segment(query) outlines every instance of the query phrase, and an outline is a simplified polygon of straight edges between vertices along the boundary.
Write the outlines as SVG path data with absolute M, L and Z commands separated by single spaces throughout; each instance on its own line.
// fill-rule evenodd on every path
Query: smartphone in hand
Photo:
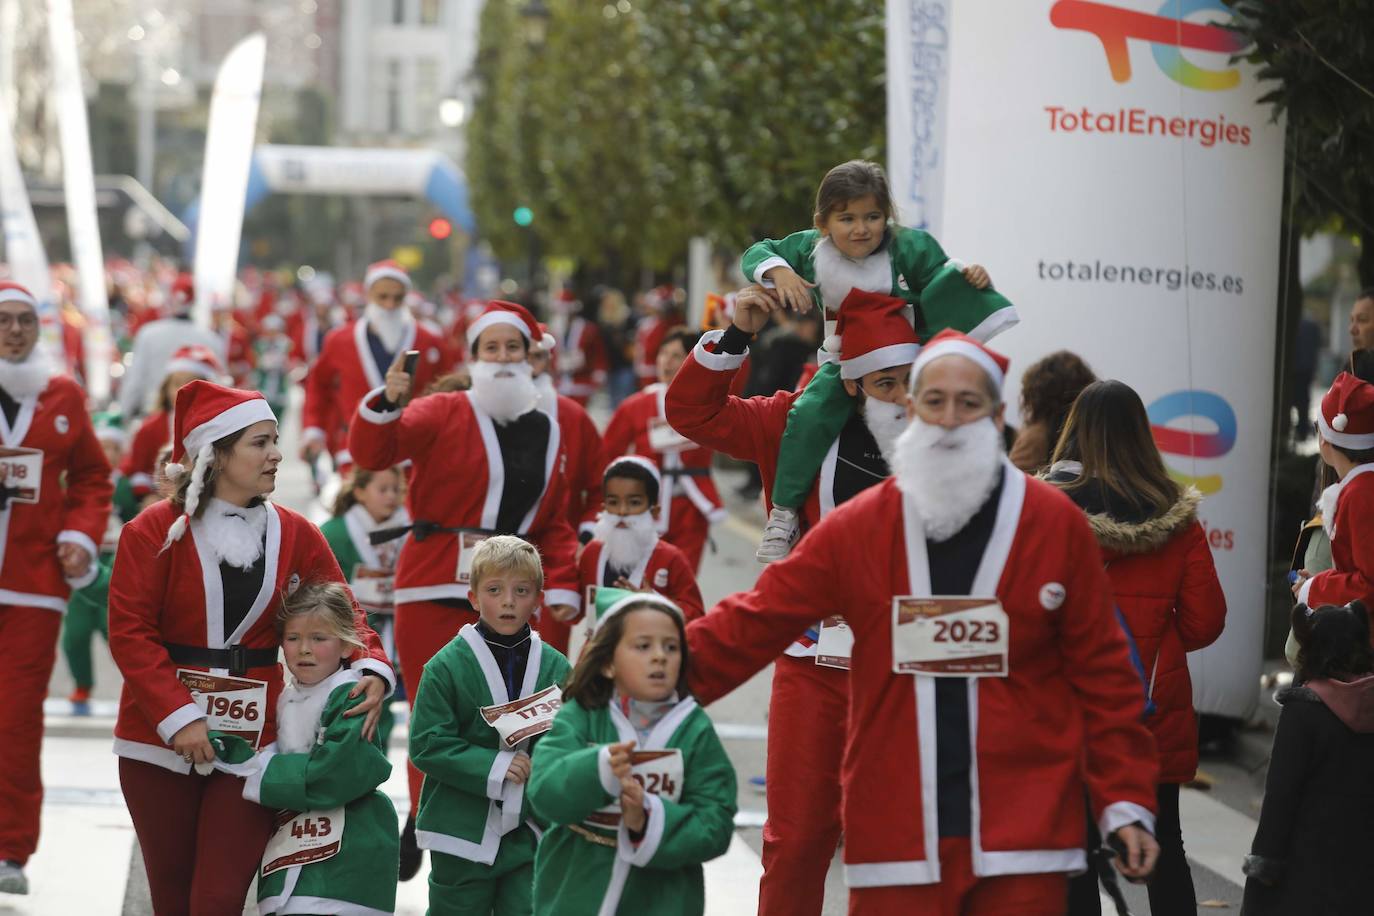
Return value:
M 403 365 L 404 372 L 408 375 L 414 376 L 419 356 L 419 350 L 408 350 L 405 354 Z

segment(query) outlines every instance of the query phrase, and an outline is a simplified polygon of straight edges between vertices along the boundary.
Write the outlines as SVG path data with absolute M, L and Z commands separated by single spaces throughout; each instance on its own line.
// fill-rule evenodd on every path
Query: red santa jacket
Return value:
M 495 529 L 505 473 L 494 421 L 473 405 L 466 392 L 438 393 L 416 399 L 403 409 L 381 412 L 368 405 L 384 390 L 379 388 L 362 399 L 349 430 L 349 448 L 358 466 L 371 469 L 386 469 L 408 459 L 415 463 L 407 490 L 407 505 L 412 518 L 437 523 L 448 528 Z M 546 453 L 544 490 L 516 533 L 539 548 L 544 570 L 546 603 L 579 606 L 575 557 L 576 540 L 566 518 L 565 456 L 558 424 L 551 423 Z M 400 603 L 467 597 L 468 585 L 456 582 L 459 554 L 458 534 L 437 532 L 421 540 L 410 538 L 400 552 L 395 581 L 395 600 Z
M 96 560 L 110 511 L 113 492 L 111 470 L 87 414 L 83 390 L 69 377 L 55 376 L 38 395 L 22 399 L 12 427 L 0 412 L 0 438 L 5 448 L 6 482 L 18 491 L 0 512 L 0 605 L 40 607 L 64 613 L 71 589 L 89 584 L 97 574 Z M 87 574 L 78 580 L 65 580 L 57 556 L 58 543 L 76 543 L 88 551 L 92 561 Z M 33 469 L 42 466 L 34 488 Z
M 196 519 L 182 538 L 163 550 L 164 537 L 180 511 L 165 499 L 136 516 L 123 529 L 109 587 L 109 645 L 124 678 L 114 744 L 116 754 L 184 773 L 192 768 L 168 746 L 177 730 L 205 716 L 176 672 L 180 669 L 223 675 L 228 671 L 172 662 L 165 643 L 221 649 L 237 644 L 249 649 L 274 649 L 279 643 L 274 621 L 281 595 L 307 581 L 346 582 L 322 533 L 301 515 L 268 502 L 264 583 L 249 613 L 233 633 L 224 633 L 223 598 L 219 562 L 206 546 L 201 522 Z M 264 747 L 275 738 L 275 712 L 283 681 L 280 663 L 249 669 L 242 678 L 266 682 L 266 704 L 261 711 L 263 726 L 259 747 Z M 353 653 L 353 666 L 378 672 L 394 687 L 394 675 L 379 641 L 354 602 L 355 629 L 369 651 Z
M 584 406 L 590 396 L 604 387 L 609 365 L 604 343 L 599 329 L 595 323 L 580 316 L 574 316 L 570 319 L 559 350 L 559 362 L 560 376 L 558 389 L 561 394 L 574 398 Z
M 1344 604 L 1357 599 L 1362 600 L 1369 609 L 1374 610 L 1374 463 L 1355 466 L 1339 484 L 1334 513 L 1323 508 L 1323 516 L 1331 541 L 1333 568 L 1319 573 L 1307 580 L 1299 590 L 1298 600 L 1311 608 L 1332 604 Z
M 1161 764 L 1160 781 L 1180 784 L 1193 778 L 1198 764 L 1198 744 L 1191 680 L 1185 655 L 1214 643 L 1224 628 L 1227 607 L 1204 532 L 1195 515 L 1199 494 L 1189 490 L 1165 513 L 1138 523 L 1120 521 L 1102 513 L 1087 516 L 1098 541 L 1116 601 L 1134 639 L 1148 680 L 1154 684 L 1150 694 L 1157 710 L 1144 721 L 1155 737 Z
M 560 395 L 558 399 L 557 420 L 566 457 L 565 480 L 568 487 L 567 516 L 569 526 L 575 533 L 595 520 L 596 509 L 600 502 L 602 486 L 602 437 L 596 425 L 584 407 L 572 398 Z
M 675 602 L 689 621 L 704 615 L 704 604 L 695 576 L 683 551 L 660 538 L 638 568 L 630 571 L 627 578 L 640 588 L 649 588 Z M 602 541 L 592 540 L 585 547 L 579 560 L 579 589 L 585 598 L 588 586 L 600 586 L 605 582 L 606 566 Z
M 361 319 L 349 322 L 326 335 L 318 358 L 309 370 L 305 385 L 305 398 L 302 410 L 302 437 L 305 442 L 314 439 L 325 443 L 340 465 L 352 462 L 346 451 L 348 425 L 364 395 L 371 390 L 384 385 L 385 367 L 379 369 L 368 345 L 366 321 Z M 417 323 L 412 323 L 397 351 L 420 350 L 412 391 L 418 395 L 449 368 L 444 361 L 444 345 L 441 339 Z
M 604 434 L 600 467 L 602 472 L 611 461 L 624 454 L 640 454 L 656 462 L 663 474 L 658 527 L 660 534 L 667 534 L 682 513 L 698 512 L 712 522 L 723 520 L 727 514 L 710 473 L 713 450 L 698 446 L 673 430 L 665 418 L 664 403 L 667 387 L 659 382 L 626 398 L 615 411 Z M 671 443 L 672 451 L 658 451 L 654 442 Z M 599 494 L 595 508 L 600 509 Z
M 133 437 L 129 448 L 122 461 L 120 470 L 129 481 L 135 495 L 141 498 L 154 491 L 155 485 L 156 460 L 159 453 L 171 440 L 171 422 L 169 413 L 159 408 L 143 420 Z
M 1152 828 L 1158 766 L 1153 741 L 1143 723 L 1142 689 L 1112 609 L 1111 585 L 1096 558 L 1096 543 L 1081 512 L 1060 492 L 1004 463 L 1005 477 L 994 527 L 969 595 L 998 598 L 1008 617 L 1008 677 L 967 678 L 968 716 L 975 745 L 970 774 L 973 872 L 978 876 L 1083 870 L 1083 790 L 1086 782 L 1094 814 L 1105 833 L 1137 820 Z M 818 618 L 843 613 L 854 633 L 850 683 L 850 728 L 843 765 L 846 881 L 850 887 L 927 884 L 939 882 L 934 676 L 893 673 L 894 596 L 930 596 L 925 533 L 919 516 L 890 478 L 837 507 L 784 560 L 768 566 L 752 591 L 732 596 L 688 627 L 693 692 L 703 704 L 711 703 L 763 667 Z
M 668 387 L 664 402 L 666 419 L 683 436 L 707 448 L 721 451 L 736 459 L 755 463 L 759 468 L 765 494 L 771 494 L 775 478 L 781 440 L 791 408 L 801 391 L 779 391 L 773 395 L 742 398 L 731 393 L 739 390 L 747 372 L 743 370 L 748 354 L 720 354 L 713 351 L 723 333 L 718 330 L 705 333 Z M 835 506 L 833 485 L 838 449 L 833 446 L 826 454 L 822 468 L 800 512 L 803 535 Z M 786 654 L 796 657 L 814 657 L 815 633 L 810 630 L 788 648 Z

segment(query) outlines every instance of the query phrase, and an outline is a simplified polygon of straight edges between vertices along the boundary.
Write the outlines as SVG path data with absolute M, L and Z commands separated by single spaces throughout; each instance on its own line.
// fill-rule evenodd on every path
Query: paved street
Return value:
M 0 897 L 0 916 L 63 916 L 74 914 L 151 914 L 139 854 L 118 787 L 115 758 L 109 748 L 120 678 L 103 646 L 98 646 L 96 698 L 89 717 L 73 717 L 65 697 L 72 686 L 64 663 L 59 661 L 50 689 L 43 763 L 47 789 L 41 845 L 28 870 L 33 892 L 27 897 Z M 1201 907 L 1239 910 L 1240 864 L 1252 837 L 1263 781 L 1267 732 L 1246 735 L 1239 759 L 1225 762 L 1205 760 L 1202 767 L 1214 784 L 1208 792 L 1185 789 L 1182 796 L 1184 831 Z M 709 709 L 737 770 L 740 788 L 736 838 L 727 856 L 707 865 L 707 914 L 722 916 L 755 913 L 766 797 L 762 785 L 770 668 Z M 751 585 L 759 569 L 752 556 L 763 514 L 755 505 L 733 500 L 734 475 L 721 475 L 722 490 L 732 501 L 733 518 L 714 530 L 715 550 L 707 553 L 701 583 L 708 606 L 724 595 Z M 310 510 L 304 467 L 289 457 L 281 475 L 279 501 L 294 508 Z M 397 913 L 423 914 L 427 889 L 422 876 L 401 886 Z M 845 895 L 837 857 L 828 878 L 825 914 L 845 913 Z M 402 805 L 405 794 L 402 738 L 396 737 L 391 753 L 395 769 L 386 790 Z M 1150 912 L 1142 888 L 1127 888 L 1136 916 Z M 288 423 L 283 442 L 287 456 L 294 455 L 294 423 Z

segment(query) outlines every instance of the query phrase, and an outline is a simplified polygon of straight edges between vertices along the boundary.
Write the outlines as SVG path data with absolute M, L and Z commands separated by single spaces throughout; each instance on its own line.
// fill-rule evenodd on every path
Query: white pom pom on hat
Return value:
M 1331 427 L 1338 432 L 1342 432 L 1347 428 L 1348 422 L 1348 416 L 1344 413 L 1338 413 L 1332 420 Z
M 822 346 L 828 353 L 839 355 L 841 352 L 842 340 L 842 336 L 838 334 L 831 334 L 824 339 Z
M 551 333 L 543 332 L 540 343 L 545 350 L 553 350 L 556 345 L 556 338 Z
M 187 469 L 185 464 L 169 462 L 164 467 L 163 473 L 167 480 L 174 482 L 177 481 L 186 473 Z

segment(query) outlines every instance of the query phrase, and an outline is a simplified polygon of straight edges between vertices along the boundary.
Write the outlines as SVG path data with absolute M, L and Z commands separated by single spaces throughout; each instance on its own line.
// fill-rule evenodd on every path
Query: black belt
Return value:
M 492 536 L 502 533 L 491 529 L 468 527 L 448 527 L 432 521 L 416 520 L 413 524 L 404 526 L 375 530 L 369 533 L 369 542 L 375 546 L 403 537 L 408 533 L 412 533 L 415 541 L 420 542 L 435 534 L 455 534 L 468 533 L 486 536 Z
M 675 478 L 680 477 L 701 477 L 708 476 L 710 472 L 710 468 L 698 467 L 693 468 L 685 468 L 665 469 L 661 471 L 662 476 Z
M 162 643 L 172 661 L 178 664 L 194 665 L 200 667 L 226 669 L 234 676 L 241 676 L 251 669 L 275 665 L 278 660 L 278 648 L 250 648 L 237 644 L 221 649 L 212 649 L 207 647 L 170 643 Z

